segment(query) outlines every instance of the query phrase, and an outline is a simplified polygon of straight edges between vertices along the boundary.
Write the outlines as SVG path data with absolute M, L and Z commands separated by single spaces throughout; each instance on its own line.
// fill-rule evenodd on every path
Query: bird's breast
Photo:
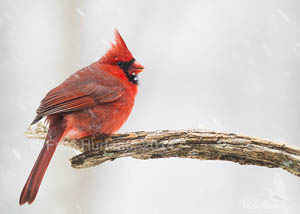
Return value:
M 70 139 L 77 139 L 89 136 L 93 136 L 101 134 L 111 134 L 119 130 L 128 118 L 132 110 L 134 103 L 134 98 L 125 94 L 121 96 L 118 100 L 110 103 L 101 104 L 88 108 L 79 111 L 66 114 L 64 117 L 66 121 L 66 128 L 67 132 L 66 137 Z

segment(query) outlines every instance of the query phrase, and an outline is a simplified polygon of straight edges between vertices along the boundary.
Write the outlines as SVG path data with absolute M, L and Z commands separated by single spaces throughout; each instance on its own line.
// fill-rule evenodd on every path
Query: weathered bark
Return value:
M 225 133 L 201 130 L 180 130 L 176 131 L 164 130 L 165 131 L 143 132 L 144 131 L 106 136 L 101 136 L 93 138 L 77 140 L 71 140 L 65 139 L 63 144 L 73 148 L 82 152 L 82 153 L 70 159 L 73 168 L 83 168 L 95 166 L 108 160 L 112 160 L 123 157 L 132 157 L 138 159 L 151 159 L 175 157 L 205 160 L 222 160 L 235 162 L 244 165 L 251 165 L 262 166 L 272 168 L 281 168 L 297 176 L 300 176 L 300 149 L 271 141 L 230 133 Z M 35 129 L 29 129 L 26 134 L 28 138 L 34 138 L 45 139 L 47 128 L 40 123 Z

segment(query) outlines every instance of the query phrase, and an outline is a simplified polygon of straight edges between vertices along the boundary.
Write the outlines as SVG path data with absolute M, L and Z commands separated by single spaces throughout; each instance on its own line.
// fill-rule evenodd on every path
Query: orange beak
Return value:
M 144 68 L 145 67 L 136 61 L 134 61 L 134 63 L 129 67 L 130 73 L 134 73 L 137 74 L 143 71 Z

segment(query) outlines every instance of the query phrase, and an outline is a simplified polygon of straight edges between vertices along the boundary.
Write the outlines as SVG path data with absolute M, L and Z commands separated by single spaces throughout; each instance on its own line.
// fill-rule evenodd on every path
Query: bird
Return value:
M 20 195 L 19 204 L 22 205 L 26 203 L 32 204 L 36 197 L 43 178 L 50 161 L 60 141 L 65 138 L 72 139 L 78 139 L 100 135 L 107 135 L 112 134 L 118 131 L 128 118 L 133 108 L 139 85 L 138 74 L 143 71 L 144 66 L 135 60 L 117 29 L 114 32 L 115 41 L 107 51 L 100 59 L 86 67 L 74 73 L 58 86 L 49 91 L 42 100 L 36 112 L 36 116 L 31 124 L 32 125 L 36 123 L 44 117 L 49 129 L 44 144 L 34 165 Z

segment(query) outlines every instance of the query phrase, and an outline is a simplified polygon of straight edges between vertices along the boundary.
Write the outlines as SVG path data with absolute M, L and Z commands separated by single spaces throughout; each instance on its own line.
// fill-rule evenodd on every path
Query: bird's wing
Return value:
M 70 81 L 63 84 L 51 90 L 41 102 L 40 106 L 37 110 L 37 115 L 32 124 L 38 122 L 42 117 L 53 114 L 58 113 L 63 113 L 76 111 L 94 106 L 98 104 L 112 102 L 118 99 L 122 94 L 122 89 L 119 84 L 115 84 L 105 85 L 100 83 L 102 82 L 96 79 L 90 79 L 92 80 L 79 81 Z

